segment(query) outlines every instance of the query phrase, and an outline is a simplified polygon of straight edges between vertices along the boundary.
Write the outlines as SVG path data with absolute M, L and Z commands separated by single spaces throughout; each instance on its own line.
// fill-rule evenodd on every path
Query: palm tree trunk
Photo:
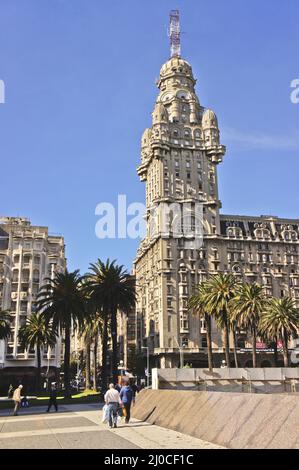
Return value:
M 39 345 L 37 345 L 37 381 L 36 385 L 37 391 L 40 391 L 41 389 L 41 350 Z
M 105 312 L 104 317 L 103 333 L 102 348 L 102 368 L 101 379 L 102 395 L 106 392 L 107 386 L 107 357 L 108 337 L 108 317 L 107 312 Z
M 224 335 L 224 340 L 225 356 L 226 364 L 229 369 L 230 365 L 230 356 L 229 337 L 229 330 L 228 321 L 226 321 L 224 325 L 223 331 Z
M 234 323 L 232 326 L 233 340 L 234 356 L 235 368 L 238 368 L 238 360 L 237 349 L 237 345 L 236 328 Z
M 252 331 L 252 352 L 253 368 L 256 368 L 257 366 L 257 358 L 256 341 L 256 330 L 255 326 L 253 326 Z
M 113 383 L 116 384 L 118 379 L 118 358 L 117 337 L 117 311 L 113 310 L 111 314 L 111 325 L 112 345 L 112 369 Z
M 288 346 L 288 336 L 285 330 L 283 332 L 283 353 L 284 363 L 284 367 L 289 367 L 289 363 Z
M 64 376 L 65 394 L 65 398 L 71 398 L 70 381 L 70 339 L 71 327 L 70 323 L 65 325 L 65 341 L 64 362 Z
M 207 335 L 207 345 L 208 359 L 208 363 L 209 371 L 213 372 L 213 358 L 212 347 L 211 328 L 211 317 L 207 314 L 205 314 L 205 318 Z
M 96 391 L 97 391 L 97 357 L 98 341 L 97 332 L 95 335 L 94 341 L 93 360 L 93 379 L 94 377 L 93 386 L 93 390 Z
M 277 339 L 275 336 L 273 344 L 274 358 L 275 367 L 278 367 L 278 352 L 277 343 Z
M 90 357 L 91 349 L 90 345 L 90 341 L 89 337 L 86 341 L 86 366 L 85 375 L 86 381 L 85 388 L 88 390 L 90 390 L 91 386 L 90 385 Z

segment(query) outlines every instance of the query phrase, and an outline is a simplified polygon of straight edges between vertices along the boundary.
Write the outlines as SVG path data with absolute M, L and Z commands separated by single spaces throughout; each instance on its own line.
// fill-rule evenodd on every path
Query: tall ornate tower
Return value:
M 217 259 L 213 250 L 208 250 L 206 240 L 215 238 L 220 232 L 219 209 L 221 204 L 218 198 L 217 175 L 217 164 L 221 162 L 226 148 L 221 145 L 217 119 L 214 112 L 201 106 L 195 91 L 196 82 L 190 64 L 180 57 L 179 30 L 178 24 L 170 23 L 172 57 L 162 66 L 157 84 L 159 91 L 152 115 L 152 127 L 143 133 L 141 145 L 141 164 L 137 170 L 140 179 L 146 183 L 147 235 L 140 245 L 135 262 L 137 292 L 138 346 L 149 346 L 150 353 L 158 358 L 157 365 L 164 367 L 177 363 L 179 349 L 183 347 L 190 352 L 197 353 L 205 341 L 204 325 L 200 329 L 199 320 L 191 316 L 187 308 L 187 299 L 195 284 L 202 279 L 207 271 L 207 259 L 212 256 L 217 270 Z M 191 230 L 195 226 L 198 206 L 202 212 L 201 223 L 205 241 L 199 244 L 194 243 L 195 236 L 186 235 L 185 231 L 176 234 L 171 225 L 173 218 L 173 204 L 183 215 L 184 208 L 188 205 L 190 216 Z M 165 210 L 170 215 L 165 227 Z M 154 236 L 152 229 L 154 217 L 155 221 Z M 175 214 L 180 219 L 184 216 Z
M 221 162 L 226 148 L 221 145 L 217 119 L 214 112 L 201 106 L 195 92 L 195 81 L 190 64 L 180 57 L 180 30 L 178 12 L 174 10 L 171 14 L 170 32 L 171 44 L 171 58 L 162 66 L 157 84 L 159 92 L 154 109 L 152 127 L 143 133 L 141 148 L 141 164 L 137 170 L 141 180 L 146 182 L 147 233 L 138 250 L 135 265 L 137 295 L 136 328 L 137 347 L 148 347 L 152 358 L 152 365 L 164 367 L 176 366 L 180 358 L 196 367 L 206 367 L 206 332 L 204 322 L 192 316 L 187 307 L 188 297 L 194 292 L 194 286 L 210 275 L 219 272 L 231 272 L 239 280 L 258 283 L 263 286 L 265 295 L 278 297 L 291 296 L 299 307 L 299 219 L 279 219 L 272 215 L 256 216 L 228 215 L 218 214 L 221 204 L 218 197 L 217 176 L 217 164 Z M 243 352 L 239 356 L 239 366 L 252 367 L 251 355 L 252 339 L 249 332 L 241 330 L 237 333 L 237 347 Z M 212 342 L 215 366 L 223 359 L 223 347 L 221 335 L 215 324 L 212 324 Z M 272 345 L 258 340 L 260 365 L 266 367 L 273 365 Z

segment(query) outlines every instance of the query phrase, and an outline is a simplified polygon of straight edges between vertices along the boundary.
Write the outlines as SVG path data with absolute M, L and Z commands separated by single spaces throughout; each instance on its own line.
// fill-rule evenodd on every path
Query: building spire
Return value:
M 180 29 L 180 25 L 179 10 L 171 10 L 170 13 L 170 31 L 169 29 L 170 45 L 171 57 L 179 57 L 181 54 L 181 43 L 180 38 L 181 34 Z

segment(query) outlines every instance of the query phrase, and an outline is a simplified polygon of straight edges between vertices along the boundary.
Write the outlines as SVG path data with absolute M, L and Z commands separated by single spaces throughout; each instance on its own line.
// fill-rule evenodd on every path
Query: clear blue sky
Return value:
M 218 0 L 152 1 L 128 0 L 0 0 L 0 78 L 6 83 L 6 103 L 0 106 L 0 133 L 1 185 L 0 214 L 5 215 L 20 215 L 29 217 L 34 224 L 49 226 L 51 232 L 62 233 L 65 237 L 70 270 L 77 267 L 85 272 L 89 263 L 99 257 L 116 258 L 130 270 L 139 240 L 98 240 L 95 236 L 95 206 L 102 201 L 116 202 L 117 194 L 127 194 L 128 202 L 144 201 L 144 184 L 139 182 L 135 169 L 139 161 L 140 139 L 143 130 L 150 125 L 150 115 L 156 95 L 155 81 L 161 65 L 170 57 L 166 31 L 169 9 L 180 8 L 182 24 L 182 56 L 191 62 L 198 81 L 197 90 L 202 105 L 215 109 L 228 153 L 219 169 L 219 184 L 224 213 L 239 214 L 270 214 L 299 218 L 298 176 L 299 164 L 299 106 L 290 102 L 290 81 L 299 77 L 298 45 L 299 41 L 299 0 L 249 0 Z

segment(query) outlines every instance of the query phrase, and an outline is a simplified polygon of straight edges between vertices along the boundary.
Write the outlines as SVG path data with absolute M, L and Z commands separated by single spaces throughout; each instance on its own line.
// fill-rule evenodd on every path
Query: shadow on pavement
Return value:
M 101 404 L 75 404 L 60 405 L 60 407 L 58 402 L 58 412 L 52 411 L 46 414 L 47 405 L 43 406 L 38 406 L 30 408 L 20 409 L 19 412 L 18 417 L 36 415 L 42 414 L 49 415 L 67 413 L 73 412 L 88 411 L 97 411 L 101 412 L 102 408 Z M 2 417 L 13 416 L 13 405 L 12 408 L 0 410 L 0 418 Z

